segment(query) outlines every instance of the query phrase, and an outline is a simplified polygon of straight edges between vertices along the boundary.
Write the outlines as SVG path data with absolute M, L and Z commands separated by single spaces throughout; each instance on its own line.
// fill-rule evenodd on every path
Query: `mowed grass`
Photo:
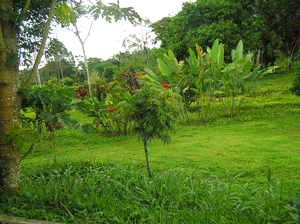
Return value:
M 266 76 L 265 80 L 269 85 L 256 93 L 249 96 L 239 115 L 232 118 L 224 118 L 218 115 L 214 117 L 205 125 L 195 122 L 191 122 L 187 125 L 178 125 L 176 133 L 171 135 L 172 143 L 165 145 L 157 140 L 152 141 L 149 146 L 151 167 L 156 172 L 162 172 L 168 170 L 183 170 L 190 172 L 203 168 L 207 169 L 220 178 L 226 178 L 227 170 L 231 176 L 243 173 L 237 181 L 258 184 L 265 180 L 267 171 L 270 166 L 274 181 L 278 180 L 283 176 L 290 195 L 294 194 L 298 183 L 299 146 L 298 131 L 299 118 L 298 111 L 298 98 L 287 91 L 295 77 L 294 72 L 280 72 Z M 142 144 L 135 135 L 127 136 L 111 137 L 83 134 L 75 130 L 65 129 L 56 133 L 55 141 L 46 140 L 36 147 L 35 152 L 27 159 L 22 162 L 22 166 L 26 172 L 26 167 L 39 166 L 50 162 L 54 154 L 59 161 L 119 163 L 132 163 L 141 166 L 145 165 L 145 157 Z M 84 121 L 90 121 L 74 111 L 73 116 Z

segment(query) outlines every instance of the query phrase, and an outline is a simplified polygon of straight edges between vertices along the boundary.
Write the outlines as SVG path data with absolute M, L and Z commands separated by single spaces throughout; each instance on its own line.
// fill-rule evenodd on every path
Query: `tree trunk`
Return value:
M 37 70 L 36 75 L 37 82 L 40 88 L 41 86 L 42 88 L 41 78 L 40 77 L 39 70 Z
M 37 68 L 36 75 L 36 82 L 37 84 L 41 89 L 42 85 L 41 80 L 39 72 L 39 71 Z M 37 53 L 35 51 L 34 54 L 34 60 L 36 60 Z
M 12 143 L 7 141 L 7 134 L 10 130 L 19 125 L 20 112 L 21 108 L 21 97 L 18 93 L 19 87 L 17 75 L 18 75 L 18 67 L 19 63 L 18 50 L 18 37 L 17 33 L 19 28 L 14 21 L 10 21 L 4 20 L 0 15 L 0 188 L 3 188 L 6 192 L 15 193 L 19 191 L 20 169 L 20 162 L 19 151 Z M 24 88 L 28 87 L 33 79 L 43 52 L 50 26 L 50 24 L 54 11 L 57 0 L 52 0 L 51 7 L 39 52 L 32 71 L 29 78 L 24 86 Z M 3 14 L 15 13 L 15 0 L 0 0 L 0 9 Z M 22 12 L 23 15 L 31 2 L 27 0 Z
M 18 73 L 18 56 L 17 33 L 17 28 L 13 22 L 5 21 L 0 18 L 0 188 L 4 188 L 5 191 L 14 193 L 18 191 L 19 189 L 20 166 L 19 151 L 12 143 L 7 141 L 7 132 L 19 124 L 20 105 L 21 105 L 20 99 L 17 93 L 18 91 L 18 81 L 17 77 Z M 6 1 L 0 0 L 0 8 L 6 12 L 13 12 L 13 1 Z
M 89 70 L 87 60 L 85 49 L 84 43 L 83 42 L 80 37 L 79 34 L 77 35 L 81 44 L 84 58 L 84 62 L 86 71 L 88 84 L 89 92 L 90 96 L 94 96 L 93 95 L 90 79 Z
M 148 143 L 146 142 L 148 141 L 144 140 L 144 149 L 146 161 L 146 164 L 149 177 L 152 177 L 152 173 L 150 168 L 149 157 L 149 152 L 147 148 Z
M 46 24 L 45 29 L 43 33 L 43 37 L 38 52 L 37 57 L 28 79 L 26 81 L 22 88 L 28 88 L 31 84 L 31 83 L 34 78 L 40 62 L 43 55 L 46 42 L 49 32 L 52 18 L 53 18 L 54 13 L 57 2 L 57 0 L 52 0 L 50 10 Z
M 80 35 L 80 33 L 76 23 L 74 24 L 73 25 L 75 29 L 75 31 L 71 31 L 78 37 L 78 39 L 81 45 L 84 59 L 85 68 L 87 77 L 89 92 L 90 96 L 94 96 L 93 95 L 90 79 L 89 70 L 87 60 L 85 49 L 85 45 L 84 47 L 85 42 L 82 39 Z

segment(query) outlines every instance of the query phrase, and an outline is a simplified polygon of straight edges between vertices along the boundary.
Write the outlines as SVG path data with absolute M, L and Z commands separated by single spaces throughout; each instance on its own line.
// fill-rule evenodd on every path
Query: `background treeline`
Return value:
M 184 3 L 180 12 L 172 17 L 166 17 L 152 24 L 148 19 L 141 23 L 142 33 L 131 35 L 123 41 L 125 49 L 106 61 L 100 58 L 88 58 L 88 67 L 91 73 L 91 81 L 95 84 L 97 78 L 104 78 L 108 81 L 120 78 L 120 72 L 132 69 L 136 72 L 142 72 L 146 67 L 158 72 L 156 59 L 169 50 L 173 51 L 179 61 L 189 57 L 188 48 L 195 50 L 196 43 L 204 49 L 213 44 L 214 40 L 219 39 L 225 46 L 225 62 L 229 61 L 231 57 L 230 53 L 236 46 L 239 40 L 243 40 L 246 52 L 254 53 L 255 62 L 260 64 L 264 67 L 276 65 L 283 69 L 296 68 L 298 63 L 297 54 L 298 22 L 299 18 L 297 1 L 293 0 L 225 0 L 198 0 L 194 3 L 190 2 Z M 82 58 L 77 58 L 77 64 L 72 54 L 59 40 L 51 39 L 46 49 L 46 62 L 44 66 L 39 72 L 39 76 L 36 81 L 37 85 L 40 78 L 42 82 L 53 81 L 68 85 L 79 84 L 87 84 L 87 78 L 85 64 Z M 161 42 L 160 48 L 151 48 L 151 44 Z M 26 78 L 27 71 L 23 69 L 21 79 Z M 152 36 L 154 32 L 156 36 L 154 40 Z M 149 32 L 150 27 L 153 33 Z
M 182 58 L 187 55 L 187 47 L 194 47 L 197 42 L 203 47 L 210 46 L 215 39 L 219 39 L 227 47 L 227 52 L 231 52 L 237 42 L 242 38 L 248 51 L 261 55 L 259 60 L 267 66 L 270 62 L 273 66 L 276 60 L 282 60 L 285 58 L 292 60 L 296 50 L 297 43 L 299 14 L 297 13 L 298 5 L 297 1 L 293 0 L 198 0 L 194 3 L 184 3 L 181 11 L 173 17 L 167 17 L 151 25 L 157 36 L 157 40 L 162 42 L 162 47 L 170 49 Z

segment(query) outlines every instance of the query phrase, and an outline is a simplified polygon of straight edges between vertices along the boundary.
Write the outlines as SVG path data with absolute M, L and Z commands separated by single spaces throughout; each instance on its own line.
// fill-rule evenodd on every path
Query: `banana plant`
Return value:
M 189 49 L 190 56 L 188 60 L 190 74 L 192 75 L 193 79 L 193 83 L 196 88 L 192 88 L 198 97 L 197 101 L 197 105 L 200 109 L 201 113 L 201 118 L 206 121 L 209 113 L 210 105 L 214 99 L 216 94 L 220 88 L 220 84 L 221 72 L 225 64 L 224 61 L 224 45 L 219 43 L 219 40 L 215 40 L 211 50 L 208 46 L 206 55 L 200 46 L 196 44 L 197 57 L 193 50 Z
M 262 77 L 266 74 L 271 72 L 275 67 L 270 68 L 262 70 L 261 71 L 260 66 L 254 68 L 253 58 L 253 54 L 251 53 L 244 55 L 244 50 L 243 41 L 241 40 L 238 44 L 235 50 L 232 50 L 231 57 L 232 55 L 232 63 L 228 64 L 222 71 L 222 76 L 221 80 L 222 84 L 220 90 L 220 92 L 224 94 L 225 97 L 220 98 L 222 104 L 223 110 L 224 115 L 234 115 L 240 108 L 248 94 L 249 93 L 265 86 L 266 84 L 260 81 Z

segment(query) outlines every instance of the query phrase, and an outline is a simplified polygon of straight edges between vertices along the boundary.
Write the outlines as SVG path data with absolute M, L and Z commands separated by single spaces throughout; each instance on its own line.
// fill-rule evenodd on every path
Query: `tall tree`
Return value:
M 11 141 L 7 141 L 7 132 L 8 132 L 19 125 L 19 119 L 21 104 L 21 96 L 19 93 L 20 88 L 18 82 L 18 73 L 20 56 L 19 53 L 19 46 L 26 46 L 26 37 L 29 38 L 33 36 L 40 36 L 41 42 L 38 54 L 29 78 L 21 88 L 25 88 L 29 86 L 34 76 L 43 53 L 50 26 L 57 0 L 48 1 L 26 0 L 0 0 L 0 120 L 0 187 L 5 189 L 8 192 L 17 192 L 19 188 L 20 162 L 19 150 Z M 35 29 L 38 22 L 46 22 L 43 26 L 44 32 L 41 33 L 29 32 L 30 29 Z

